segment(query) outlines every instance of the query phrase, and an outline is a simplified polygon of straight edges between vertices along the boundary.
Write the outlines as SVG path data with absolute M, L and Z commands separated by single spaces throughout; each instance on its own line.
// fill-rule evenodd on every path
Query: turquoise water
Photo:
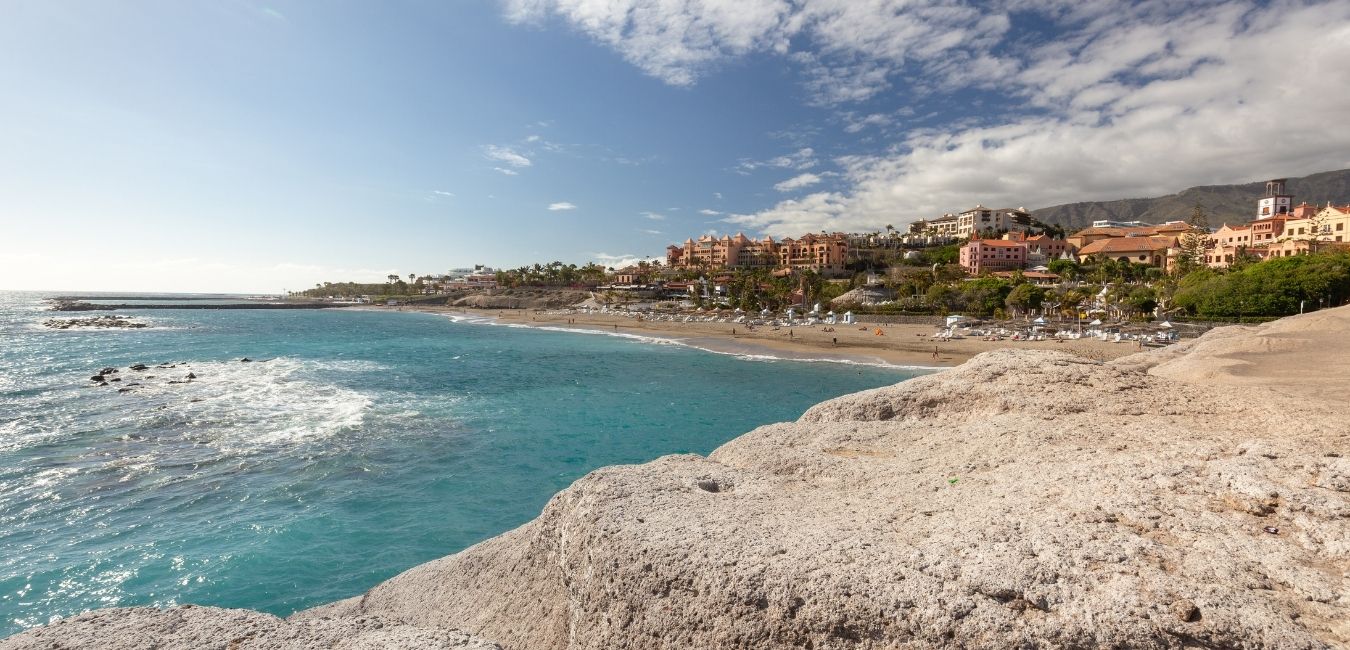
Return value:
M 831 363 L 754 360 L 650 341 L 453 321 L 442 315 L 364 311 L 135 311 L 127 314 L 154 326 L 143 330 L 47 330 L 38 294 L 0 292 L 0 636 L 95 607 L 187 603 L 253 608 L 280 614 L 357 594 L 414 565 L 455 551 L 533 519 L 553 493 L 600 465 L 643 462 L 669 453 L 705 453 L 757 425 L 794 418 L 822 399 L 905 380 L 913 371 Z M 106 365 L 120 367 L 123 381 L 95 388 L 90 376 Z M 132 372 L 132 363 L 178 365 Z

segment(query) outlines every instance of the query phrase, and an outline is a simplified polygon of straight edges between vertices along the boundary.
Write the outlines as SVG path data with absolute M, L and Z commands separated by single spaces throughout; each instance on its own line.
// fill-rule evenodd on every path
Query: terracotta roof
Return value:
M 1142 251 L 1155 251 L 1171 247 L 1176 244 L 1176 237 L 1122 237 L 1099 240 L 1088 244 L 1078 251 L 1079 255 L 1083 256 L 1101 253 L 1105 254 Z

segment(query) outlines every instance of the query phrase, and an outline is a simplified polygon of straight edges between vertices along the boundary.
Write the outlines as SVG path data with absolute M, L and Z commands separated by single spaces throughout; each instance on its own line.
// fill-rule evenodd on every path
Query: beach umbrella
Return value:
M 1036 324 L 1046 324 L 1047 321 L 1046 321 L 1044 317 L 1039 317 L 1033 321 Z
M 1159 327 L 1169 329 L 1173 327 L 1173 325 L 1168 321 L 1164 321 L 1159 324 Z
M 1099 319 L 1095 319 L 1089 323 L 1090 326 L 1094 326 L 1101 325 L 1104 323 Z

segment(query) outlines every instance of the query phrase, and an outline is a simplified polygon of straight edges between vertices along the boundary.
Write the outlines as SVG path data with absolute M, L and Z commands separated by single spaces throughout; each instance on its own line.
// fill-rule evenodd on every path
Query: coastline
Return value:
M 1343 647 L 1350 638 L 1346 600 L 1345 513 L 1350 506 L 1350 466 L 1343 457 L 1350 349 L 1341 340 L 1350 318 L 1347 306 L 1262 324 L 1215 329 L 1197 339 L 1100 364 L 1059 350 L 1000 350 L 950 370 L 821 402 L 794 421 L 757 427 L 703 456 L 683 454 L 595 470 L 555 495 L 535 520 L 456 553 L 409 569 L 362 594 L 280 618 L 247 610 L 190 606 L 101 609 L 50 623 L 0 641 L 4 650 L 62 646 L 143 647 L 150 638 L 169 648 L 247 638 L 257 647 L 340 641 L 427 648 L 716 647 L 882 646 L 999 648 L 1020 643 L 1072 647 L 1208 647 Z M 1290 411 L 1284 403 L 1294 393 L 1318 397 Z M 1321 363 L 1326 370 L 1310 377 L 1305 368 Z
M 917 324 L 871 324 L 864 320 L 853 325 L 836 325 L 830 333 L 821 326 L 784 327 L 776 329 L 760 327 L 748 332 L 744 326 L 731 323 L 640 321 L 622 314 L 566 313 L 556 311 L 477 309 L 473 308 L 405 305 L 400 307 L 362 306 L 354 309 L 415 311 L 494 320 L 502 324 L 584 333 L 621 334 L 668 340 L 715 353 L 752 357 L 760 356 L 803 361 L 824 361 L 925 369 L 940 369 L 959 365 L 980 353 L 1003 349 L 1056 350 L 1099 361 L 1106 361 L 1136 353 L 1140 350 L 1130 342 L 1114 343 L 1093 339 L 1038 341 L 986 340 L 968 338 L 937 342 L 930 338 L 938 326 Z

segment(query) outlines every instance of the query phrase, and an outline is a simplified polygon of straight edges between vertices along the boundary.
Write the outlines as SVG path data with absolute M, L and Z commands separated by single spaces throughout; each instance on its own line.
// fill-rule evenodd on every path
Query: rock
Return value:
M 1171 610 L 1177 619 L 1183 622 L 1193 622 L 1200 619 L 1200 611 L 1193 601 L 1183 599 L 1172 602 Z
M 197 378 L 197 377 L 194 373 L 190 372 L 186 377 L 188 380 L 192 380 Z
M 1287 409 L 1288 394 L 1263 388 L 1261 371 L 1284 365 L 1264 360 L 1230 375 L 1211 371 L 1231 363 L 1220 345 L 1183 360 L 1203 381 L 1171 380 L 1170 352 L 1105 364 L 1053 351 L 988 352 L 955 369 L 819 404 L 795 422 L 764 426 L 720 447 L 708 457 L 672 456 L 642 465 L 605 468 L 589 474 L 553 498 L 537 520 L 454 555 L 411 569 L 356 598 L 292 617 L 390 615 L 415 625 L 462 628 L 513 648 L 692 647 L 1264 647 L 1319 648 L 1350 643 L 1350 495 L 1309 484 L 1329 465 L 1327 453 L 1350 448 L 1346 403 L 1339 397 Z M 1318 388 L 1343 397 L 1350 389 L 1350 348 L 1336 338 L 1350 328 L 1350 308 L 1314 335 L 1300 330 L 1303 347 L 1282 352 L 1293 369 L 1318 359 Z M 1260 532 L 1260 518 L 1241 505 L 1263 503 L 1273 516 L 1296 517 L 1301 531 L 1297 544 Z M 1285 337 L 1278 323 L 1247 334 Z M 1262 454 L 1236 453 L 1258 441 Z M 1229 381 L 1240 385 L 1243 399 L 1234 401 Z
M 93 381 L 100 382 L 105 381 L 105 377 L 102 375 L 94 375 L 89 378 Z
M 245 357 L 241 359 L 240 362 L 247 363 L 253 361 L 249 358 Z
M 145 371 L 149 367 L 142 363 L 136 363 L 129 367 L 130 370 L 137 371 Z
M 109 380 L 109 381 L 114 382 L 120 382 L 123 380 L 119 377 L 114 377 Z
M 360 617 L 344 619 L 319 619 L 289 622 L 268 614 L 244 610 L 185 605 L 162 610 L 151 608 L 124 608 L 99 610 L 78 615 L 0 641 L 0 650 L 47 650 L 53 648 L 97 648 L 101 650 L 137 650 L 152 647 L 162 650 L 190 650 L 209 648 L 237 650 L 291 648 L 298 649 L 338 647 L 351 650 L 375 650 L 385 648 L 421 648 L 451 650 L 500 650 L 500 646 L 456 630 L 421 628 L 383 617 Z
M 115 374 L 119 372 L 118 368 L 110 367 L 106 367 L 101 369 L 98 374 L 103 375 Z

